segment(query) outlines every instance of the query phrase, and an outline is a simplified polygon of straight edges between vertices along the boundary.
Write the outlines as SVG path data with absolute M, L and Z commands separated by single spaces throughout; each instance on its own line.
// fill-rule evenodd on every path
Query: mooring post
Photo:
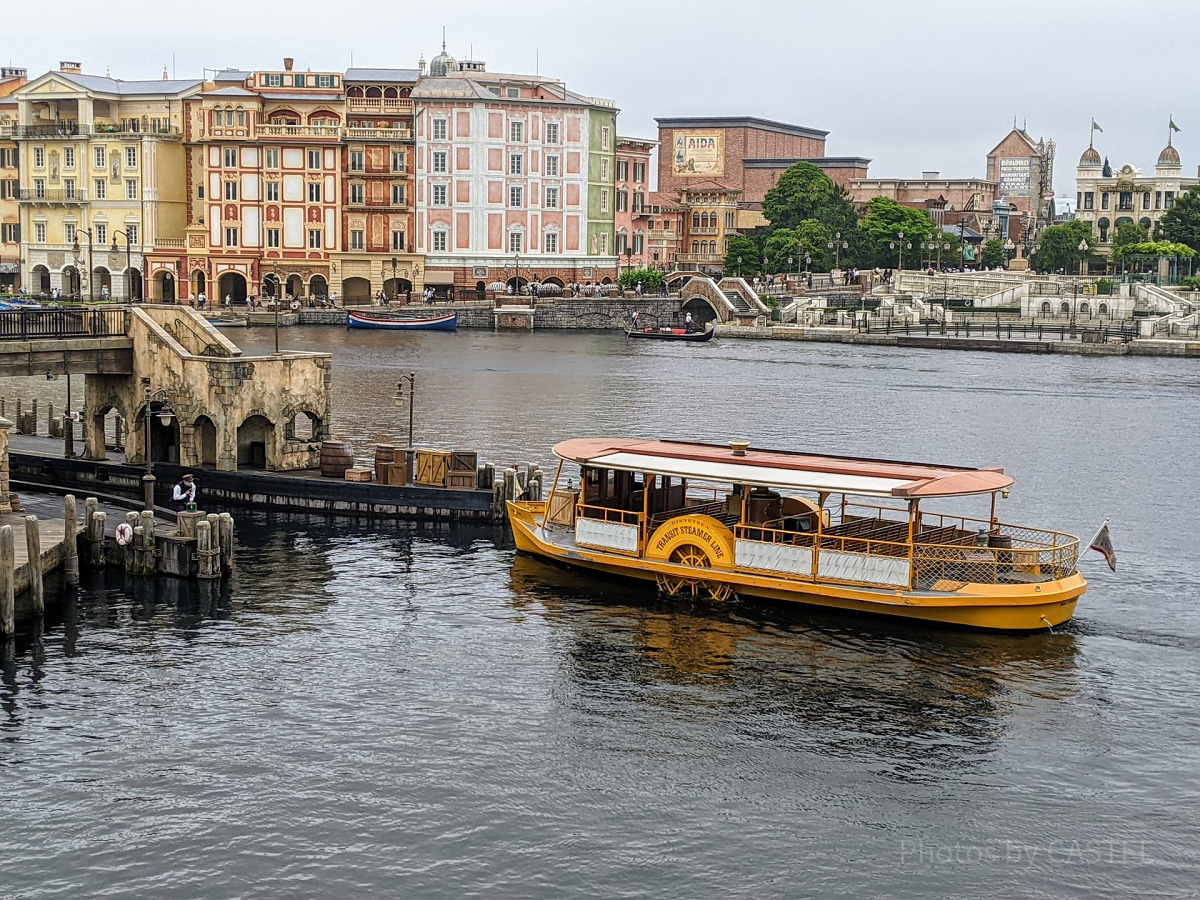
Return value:
M 41 564 L 41 557 L 40 534 L 37 516 L 30 515 L 25 517 L 27 553 L 27 564 L 29 575 L 29 586 L 33 615 L 38 618 L 44 614 L 44 588 Z
M 196 522 L 197 552 L 198 559 L 197 572 L 197 578 L 208 580 L 220 577 L 220 550 L 214 548 L 213 540 L 214 536 L 212 526 L 208 519 Z
M 31 401 L 31 417 L 30 419 L 31 427 L 28 433 L 36 436 L 37 432 L 38 416 L 38 402 L 36 398 Z
M 15 630 L 15 558 L 13 529 L 11 525 L 6 524 L 0 527 L 0 635 L 12 635 Z
M 140 524 L 135 526 L 131 545 L 134 550 L 134 557 L 133 572 L 136 574 L 145 574 L 145 528 Z
M 224 573 L 232 573 L 234 561 L 234 519 L 230 513 L 221 513 L 219 517 L 220 527 L 219 540 L 221 555 L 221 566 Z
M 122 548 L 124 565 L 126 572 L 133 573 L 136 565 L 135 546 L 133 536 L 139 524 L 140 518 L 139 513 L 132 511 L 126 512 L 125 523 L 130 527 L 130 538 L 127 544 Z
M 144 574 L 153 574 L 157 571 L 156 552 L 156 532 L 154 514 L 152 510 L 142 510 L 141 515 L 141 526 L 143 530 L 143 541 L 144 555 L 142 563 Z
M 67 584 L 74 585 L 79 583 L 79 564 L 76 534 L 77 528 L 77 520 L 76 499 L 73 494 L 67 494 L 64 499 L 64 535 L 63 539 L 64 569 L 64 577 Z
M 89 561 L 92 566 L 103 567 L 106 563 L 105 533 L 106 529 L 106 513 L 102 511 L 94 511 L 89 519 L 88 527 Z

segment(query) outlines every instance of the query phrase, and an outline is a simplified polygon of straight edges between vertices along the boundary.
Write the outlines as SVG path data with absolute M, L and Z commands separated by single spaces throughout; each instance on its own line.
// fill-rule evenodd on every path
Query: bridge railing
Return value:
M 0 340 L 25 340 L 104 336 L 124 336 L 129 334 L 129 310 L 123 307 L 101 308 L 75 307 L 49 307 L 0 310 Z

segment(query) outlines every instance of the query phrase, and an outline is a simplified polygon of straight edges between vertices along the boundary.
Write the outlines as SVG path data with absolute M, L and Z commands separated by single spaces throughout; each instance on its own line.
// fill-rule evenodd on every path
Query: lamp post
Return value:
M 1006 262 L 1012 259 L 1011 255 L 1016 248 L 1016 245 L 1010 236 L 1003 244 L 1005 254 Z
M 156 414 L 164 425 L 169 423 L 174 414 L 166 402 L 167 394 L 166 390 L 151 391 L 149 378 L 143 378 L 145 410 L 145 445 L 144 449 L 146 473 L 143 477 L 144 497 L 144 509 L 154 511 L 154 491 L 156 479 L 153 473 L 153 468 L 151 440 L 151 405 L 156 399 L 160 399 L 160 409 Z
M 1080 275 L 1083 276 L 1085 274 L 1086 256 L 1089 246 L 1086 239 L 1081 239 L 1078 249 L 1081 255 L 1080 268 Z
M 398 303 L 398 282 L 397 278 L 398 258 L 394 256 L 391 259 L 391 263 L 393 287 L 393 291 L 392 300 L 393 304 Z
M 965 272 L 965 218 L 960 218 L 960 270 Z
M 86 229 L 76 228 L 76 237 L 72 249 L 78 258 L 80 251 L 80 246 L 78 238 L 79 233 L 87 236 L 88 240 L 88 278 L 89 302 L 94 302 L 93 265 L 93 238 L 92 231 Z
M 406 381 L 408 385 L 408 406 L 409 410 L 408 447 L 410 451 L 407 455 L 406 474 L 406 483 L 412 483 L 412 468 L 414 464 L 412 451 L 414 436 L 414 408 L 415 372 L 411 372 L 406 375 L 402 375 L 397 384 L 397 391 L 393 398 L 393 402 L 397 406 L 403 405 L 404 400 L 403 389 Z
M 899 246 L 899 256 L 898 267 L 901 272 L 903 272 L 903 260 L 904 240 L 905 236 L 903 231 L 898 232 Z
M 115 254 L 119 252 L 116 237 L 119 233 L 125 240 L 126 261 L 127 263 L 125 272 L 127 292 L 127 301 L 132 305 L 133 299 L 132 280 L 131 249 L 128 233 L 120 229 L 114 229 L 111 246 L 111 252 Z
M 840 252 L 843 248 L 848 249 L 848 242 L 842 241 L 842 236 L 839 230 L 835 235 L 834 241 L 827 242 L 827 249 L 835 249 L 835 269 L 840 271 Z

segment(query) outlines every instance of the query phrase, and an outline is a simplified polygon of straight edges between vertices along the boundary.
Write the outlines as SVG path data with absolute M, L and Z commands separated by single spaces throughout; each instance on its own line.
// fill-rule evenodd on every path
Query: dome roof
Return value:
M 444 46 L 442 52 L 433 58 L 429 65 L 429 74 L 433 77 L 443 77 L 450 73 L 458 71 L 458 66 L 456 61 L 446 51 Z
M 1181 160 L 1177 150 L 1169 143 L 1162 151 L 1159 156 L 1157 162 L 1157 166 L 1181 166 Z
M 1082 155 L 1079 162 L 1079 166 L 1099 166 L 1103 163 L 1100 156 L 1093 146 L 1089 146 Z

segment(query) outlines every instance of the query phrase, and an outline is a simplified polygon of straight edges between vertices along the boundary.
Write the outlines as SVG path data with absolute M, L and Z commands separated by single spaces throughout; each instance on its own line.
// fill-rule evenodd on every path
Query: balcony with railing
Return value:
M 403 128 L 380 128 L 348 127 L 344 129 L 344 136 L 346 140 L 371 140 L 394 141 L 413 141 L 413 133 L 411 129 Z
M 70 204 L 87 202 L 87 191 L 79 189 L 72 190 L 58 189 L 35 189 L 22 188 L 20 192 L 19 199 L 24 202 L 52 204 Z
M 15 137 L 30 139 L 38 138 L 43 139 L 72 139 L 79 136 L 91 134 L 91 129 L 86 125 L 82 125 L 73 121 L 57 121 L 55 122 L 44 122 L 36 124 L 17 126 Z
M 92 133 L 96 135 L 112 136 L 124 139 L 150 137 L 169 139 L 181 139 L 181 130 L 175 126 L 149 124 L 145 127 L 131 127 L 126 123 L 119 123 L 97 122 L 92 126 Z
M 352 113 L 356 112 L 404 115 L 412 115 L 414 108 L 412 98 L 382 98 L 348 97 L 346 102 L 348 111 Z
M 716 236 L 720 234 L 720 229 L 716 227 L 693 227 L 687 232 L 691 235 L 700 236 Z
M 349 199 L 345 204 L 348 209 L 371 210 L 408 210 L 409 204 L 406 197 L 397 199 L 397 198 L 388 197 L 383 199 L 365 199 L 361 200 Z
M 337 140 L 341 138 L 342 127 L 338 125 L 301 125 L 261 124 L 256 128 L 259 139 L 268 140 Z
M 715 253 L 680 253 L 676 258 L 677 263 L 704 264 L 723 264 L 725 257 L 723 254 Z

